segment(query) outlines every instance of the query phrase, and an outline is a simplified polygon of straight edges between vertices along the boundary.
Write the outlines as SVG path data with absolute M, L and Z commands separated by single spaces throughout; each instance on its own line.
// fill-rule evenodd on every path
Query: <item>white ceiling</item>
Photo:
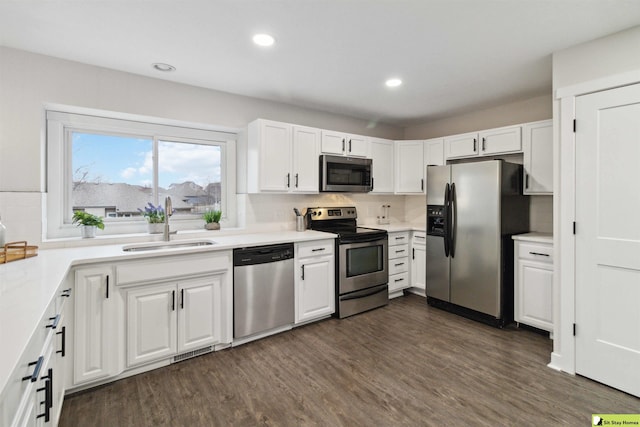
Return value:
M 551 92 L 551 54 L 555 51 L 640 24 L 640 0 L 185 0 L 163 1 L 138 0 L 30 1 L 0 0 L 0 45 L 129 72 L 234 93 L 344 114 L 403 126 Z M 257 32 L 268 32 L 276 38 L 276 44 L 267 50 L 253 45 L 250 38 Z M 163 74 L 150 68 L 155 61 L 174 65 L 178 71 Z M 399 77 L 405 82 L 400 88 L 388 89 L 383 84 L 388 77 Z

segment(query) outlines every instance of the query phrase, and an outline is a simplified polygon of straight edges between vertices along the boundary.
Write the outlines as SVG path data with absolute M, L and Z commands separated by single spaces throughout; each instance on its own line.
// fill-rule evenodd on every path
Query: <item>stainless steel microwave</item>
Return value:
M 372 170 L 372 159 L 328 155 L 320 155 L 320 192 L 367 192 L 371 191 L 373 187 Z

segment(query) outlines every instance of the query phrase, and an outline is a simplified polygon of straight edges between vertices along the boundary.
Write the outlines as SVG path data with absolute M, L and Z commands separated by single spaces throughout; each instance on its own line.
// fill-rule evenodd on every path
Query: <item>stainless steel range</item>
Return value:
M 310 229 L 338 234 L 336 245 L 337 258 L 336 263 L 336 316 L 342 318 L 356 314 L 388 304 L 388 239 L 387 232 L 383 230 L 361 227 L 357 227 L 357 212 L 355 207 L 339 207 L 323 208 L 307 208 L 306 214 Z

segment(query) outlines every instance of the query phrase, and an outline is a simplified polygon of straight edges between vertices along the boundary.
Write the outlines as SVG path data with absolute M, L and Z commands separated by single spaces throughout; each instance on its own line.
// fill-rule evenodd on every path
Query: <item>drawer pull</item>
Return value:
M 395 279 L 394 282 L 399 282 L 404 281 L 404 278 L 398 278 L 400 279 Z
M 396 254 L 401 253 L 406 251 L 404 250 L 396 250 L 396 252 L 395 250 Z
M 312 249 L 312 252 L 324 251 L 327 248 L 314 248 L 316 249 Z
M 63 297 L 70 297 L 71 292 L 71 288 L 69 288 L 62 291 L 60 296 Z
M 60 320 L 60 314 L 59 314 L 54 317 L 48 319 L 51 320 L 53 320 L 52 324 L 44 326 L 47 328 L 56 329 Z
M 40 356 L 36 362 L 32 362 L 27 365 L 30 366 L 36 365 L 33 372 L 32 375 L 23 377 L 21 381 L 31 380 L 29 381 L 34 382 L 38 379 L 42 365 L 44 361 L 44 357 Z
M 404 265 L 404 261 L 403 263 L 396 263 L 395 265 L 396 267 Z
M 418 235 L 414 235 L 414 238 L 425 239 L 425 236 Z
M 395 240 L 401 240 L 405 239 L 405 236 L 399 236 L 395 237 Z
M 549 257 L 550 255 L 548 254 L 536 252 L 530 252 L 532 251 L 528 252 L 532 255 L 536 255 Z

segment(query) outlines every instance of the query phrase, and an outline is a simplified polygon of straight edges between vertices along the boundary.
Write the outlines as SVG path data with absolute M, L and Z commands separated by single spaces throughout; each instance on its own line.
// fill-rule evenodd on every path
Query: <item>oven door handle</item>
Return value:
M 349 295 L 342 297 L 341 295 L 340 300 L 343 301 L 358 299 L 367 297 L 383 292 L 388 292 L 388 288 L 386 286 L 379 289 L 375 289 L 371 291 L 364 293 L 359 293 L 356 295 Z
M 348 239 L 343 238 L 340 240 L 340 244 L 354 244 L 361 243 L 374 242 L 378 241 L 387 240 L 387 236 L 383 237 L 379 236 L 361 237 L 357 239 Z

